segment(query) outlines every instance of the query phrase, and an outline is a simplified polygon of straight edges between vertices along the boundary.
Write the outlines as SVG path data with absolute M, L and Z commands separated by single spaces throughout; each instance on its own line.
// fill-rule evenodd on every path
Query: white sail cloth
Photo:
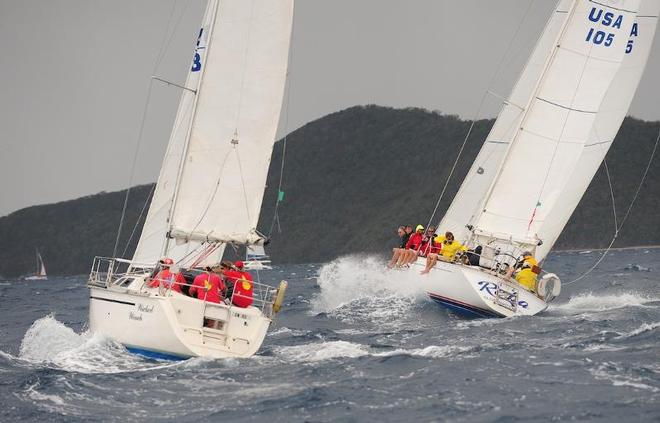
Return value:
M 191 71 L 185 86 L 196 91 L 183 93 L 162 169 L 143 231 L 133 260 L 149 264 L 165 254 L 177 260 L 197 248 L 207 240 L 218 242 L 254 243 L 260 240 L 255 231 L 261 205 L 267 172 L 280 114 L 286 77 L 293 15 L 293 0 L 226 0 L 221 2 L 209 1 Z M 215 258 L 222 255 L 222 248 L 214 253 Z M 167 238 L 168 234 L 177 240 L 171 243 Z
M 480 213 L 489 188 L 496 176 L 509 145 L 514 138 L 524 115 L 525 108 L 531 97 L 544 70 L 549 56 L 556 44 L 557 39 L 570 10 L 573 0 L 561 0 L 549 20 L 507 101 L 498 116 L 488 136 L 443 219 L 437 227 L 443 231 L 452 231 L 456 239 L 466 241 L 470 233 L 466 226 L 473 225 Z
M 660 0 L 641 0 L 635 23 L 629 36 L 624 60 L 599 109 L 594 125 L 584 146 L 573 172 L 568 178 L 569 182 L 563 191 L 560 199 L 552 209 L 553 225 L 546 224 L 538 235 L 545 241 L 537 250 L 538 257 L 545 257 L 554 244 L 579 202 L 609 149 L 627 113 L 645 68 L 655 35 L 660 7 Z
M 563 192 L 572 180 L 583 151 L 589 140 L 602 104 L 621 66 L 640 1 L 633 0 L 593 2 L 585 0 L 574 1 L 544 68 L 527 104 L 522 118 L 500 168 L 474 226 L 476 233 L 503 240 L 512 240 L 522 246 L 535 246 L 538 240 L 553 242 L 564 227 L 559 218 L 566 212 L 559 206 Z M 581 176 L 592 178 L 592 174 Z

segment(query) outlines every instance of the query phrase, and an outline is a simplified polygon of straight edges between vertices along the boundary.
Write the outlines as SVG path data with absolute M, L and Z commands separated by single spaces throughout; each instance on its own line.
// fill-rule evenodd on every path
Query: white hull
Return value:
M 261 346 L 271 321 L 260 309 L 253 307 L 243 308 L 203 301 L 170 291 L 159 292 L 159 288 L 143 288 L 143 278 L 137 278 L 126 287 L 111 285 L 104 287 L 90 285 L 90 329 L 124 345 L 130 350 L 165 358 L 209 357 L 214 358 L 237 357 L 248 357 L 254 355 Z M 218 329 L 205 327 L 204 323 L 208 318 L 218 322 Z
M 495 273 L 479 267 L 439 261 L 431 270 L 429 274 L 419 275 L 419 279 L 430 298 L 456 312 L 475 317 L 509 317 L 517 315 L 534 315 L 543 311 L 547 308 L 547 303 L 515 282 L 506 280 L 495 275 Z M 424 267 L 425 259 L 419 259 L 408 271 L 419 273 Z

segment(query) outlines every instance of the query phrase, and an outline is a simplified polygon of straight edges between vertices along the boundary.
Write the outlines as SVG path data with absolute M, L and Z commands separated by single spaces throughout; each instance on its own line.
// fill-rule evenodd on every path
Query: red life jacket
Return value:
M 149 287 L 158 287 L 162 283 L 165 288 L 169 288 L 171 284 L 171 286 L 173 291 L 181 293 L 181 285 L 186 283 L 185 279 L 181 273 L 174 274 L 167 268 L 160 271 L 153 279 L 149 284 Z
M 198 299 L 205 300 L 210 302 L 219 303 L 222 299 L 222 295 L 221 291 L 225 289 L 224 284 L 221 279 L 217 274 L 204 272 L 196 276 L 191 287 L 190 287 L 189 292 L 192 296 L 196 294 Z
M 406 245 L 406 249 L 412 249 L 417 250 L 420 246 L 423 238 L 423 234 L 416 232 L 410 236 L 410 237 Z
M 239 272 L 241 276 L 234 285 L 234 288 L 232 300 L 233 304 L 243 308 L 250 306 L 253 302 L 253 292 L 254 288 L 252 280 L 252 276 L 247 272 Z
M 428 237 L 425 242 L 422 242 L 418 255 L 426 257 L 430 253 L 434 253 L 436 254 L 440 252 L 442 244 L 435 241 L 435 237 Z

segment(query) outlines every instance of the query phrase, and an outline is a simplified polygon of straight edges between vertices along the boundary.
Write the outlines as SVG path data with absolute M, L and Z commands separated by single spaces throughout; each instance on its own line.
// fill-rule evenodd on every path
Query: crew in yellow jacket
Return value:
M 515 279 L 523 286 L 530 291 L 534 292 L 536 287 L 537 278 L 537 274 L 540 270 L 538 267 L 538 263 L 534 257 L 532 256 L 530 252 L 523 252 L 523 260 L 521 268 L 515 275 Z
M 464 246 L 459 242 L 455 240 L 453 235 L 451 232 L 447 232 L 443 235 L 440 235 L 435 238 L 436 243 L 442 244 L 440 254 L 444 257 L 449 259 L 453 259 L 458 251 L 466 251 L 467 247 Z

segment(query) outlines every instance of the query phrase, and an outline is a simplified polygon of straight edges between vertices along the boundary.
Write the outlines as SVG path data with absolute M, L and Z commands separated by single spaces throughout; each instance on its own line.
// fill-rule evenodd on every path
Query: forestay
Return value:
M 191 70 L 185 86 L 195 91 L 184 91 L 154 196 L 134 260 L 150 264 L 164 254 L 178 260 L 206 241 L 252 244 L 261 241 L 256 230 L 268 168 L 281 108 L 286 76 L 293 12 L 293 0 L 226 0 L 220 3 L 211 0 L 207 7 Z M 217 259 L 222 253 L 222 247 L 212 256 Z M 168 242 L 168 235 L 177 242 Z
M 566 19 L 573 0 L 561 0 L 549 20 L 509 97 L 499 114 L 488 136 L 447 212 L 438 226 L 441 230 L 451 230 L 457 239 L 466 240 L 469 235 L 468 225 L 473 225 L 481 210 L 488 190 L 496 176 L 509 145 L 514 138 L 524 115 L 524 110 L 540 78 Z
M 482 236 L 515 243 L 520 246 L 534 247 L 541 241 L 551 244 L 564 227 L 559 221 L 566 211 L 557 205 L 568 185 L 581 182 L 572 179 L 593 130 L 603 101 L 620 68 L 641 0 L 615 0 L 596 2 L 584 0 L 574 2 L 544 69 L 529 100 L 498 174 L 495 178 L 482 210 L 475 222 L 475 233 Z M 590 180 L 594 174 L 580 176 Z

